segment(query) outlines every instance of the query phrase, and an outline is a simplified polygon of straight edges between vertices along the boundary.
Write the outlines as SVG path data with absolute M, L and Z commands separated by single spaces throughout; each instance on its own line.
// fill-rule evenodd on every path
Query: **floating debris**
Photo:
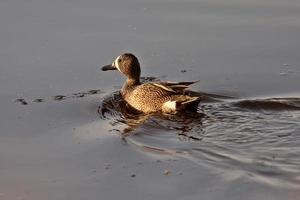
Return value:
M 15 102 L 21 103 L 23 105 L 28 105 L 28 103 L 24 100 L 26 99 L 19 98 L 21 99 L 16 99 Z
M 103 92 L 100 90 L 90 90 L 86 92 L 88 93 L 86 94 L 98 94 Z
M 75 93 L 74 92 L 73 97 L 78 97 L 79 98 L 83 97 L 87 95 L 91 95 L 95 94 L 104 93 L 100 90 L 90 90 L 88 91 L 81 92 Z
M 59 101 L 66 99 L 66 96 L 62 95 L 57 95 L 53 97 L 54 100 Z
M 136 176 L 136 174 L 131 174 L 130 176 L 131 178 L 135 178 Z
M 86 95 L 84 93 L 80 92 L 79 93 L 75 93 L 74 92 L 73 97 L 80 98 L 84 97 Z
M 187 70 L 181 70 L 181 73 L 183 73 L 187 72 Z
M 166 170 L 162 173 L 165 175 L 166 175 L 166 176 L 171 174 L 172 173 L 168 170 Z
M 160 81 L 160 79 L 156 77 L 140 77 L 141 82 L 147 82 Z
M 39 99 L 34 99 L 33 102 L 38 103 L 46 101 L 45 100 L 41 98 L 37 98 Z
M 105 169 L 110 169 L 111 168 L 111 164 L 105 164 Z

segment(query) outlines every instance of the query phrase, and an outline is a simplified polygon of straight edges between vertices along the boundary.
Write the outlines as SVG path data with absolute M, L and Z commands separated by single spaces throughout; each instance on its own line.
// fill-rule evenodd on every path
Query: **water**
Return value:
M 278 187 L 299 187 L 300 181 L 299 171 L 300 161 L 299 157 L 300 149 L 300 138 L 298 133 L 300 129 L 300 99 L 290 97 L 262 99 L 242 100 L 224 96 L 218 96 L 213 94 L 199 93 L 199 96 L 204 95 L 203 99 L 210 99 L 205 102 L 199 108 L 197 113 L 187 114 L 168 115 L 158 114 L 151 115 L 137 114 L 133 114 L 127 109 L 123 109 L 126 107 L 118 92 L 104 99 L 104 103 L 100 107 L 101 112 L 99 113 L 104 119 L 109 120 L 113 131 L 118 133 L 125 138 L 128 142 L 148 151 L 153 151 L 153 153 L 164 153 L 186 158 L 198 164 L 223 171 L 226 178 L 235 179 L 245 176 L 251 179 Z
M 299 126 L 300 44 L 299 40 L 300 26 L 300 0 L 224 0 L 155 0 L 151 1 L 131 0 L 112 0 L 108 1 L 82 0 L 29 0 L 0 1 L 0 199 L 7 200 L 71 199 L 75 200 L 118 199 L 208 199 L 254 200 L 258 199 L 281 200 L 300 200 L 299 167 Z M 132 52 L 138 57 L 141 64 L 144 80 L 189 81 L 201 80 L 190 89 L 204 98 L 197 113 L 185 115 L 165 115 L 157 114 L 150 116 L 133 113 L 117 107 L 123 104 L 118 93 L 125 79 L 117 72 L 102 72 L 99 67 L 108 64 L 118 55 L 125 52 Z

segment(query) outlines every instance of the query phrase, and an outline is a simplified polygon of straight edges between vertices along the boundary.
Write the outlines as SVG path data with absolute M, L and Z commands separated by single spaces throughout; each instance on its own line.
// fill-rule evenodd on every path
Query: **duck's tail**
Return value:
M 170 113 L 174 113 L 178 111 L 191 111 L 189 112 L 197 111 L 198 105 L 201 100 L 201 98 L 199 97 L 194 97 L 186 95 L 176 95 L 169 101 L 165 102 L 162 108 L 163 112 Z
M 182 110 L 187 111 L 197 111 L 198 105 L 200 103 L 201 99 L 200 97 L 193 97 L 186 95 L 184 95 L 184 100 L 182 101 L 178 101 L 177 104 L 177 110 L 180 111 Z

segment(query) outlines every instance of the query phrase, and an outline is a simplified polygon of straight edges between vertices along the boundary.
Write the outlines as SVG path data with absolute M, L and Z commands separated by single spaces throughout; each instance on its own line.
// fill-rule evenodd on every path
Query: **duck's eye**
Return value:
M 118 59 L 119 64 L 122 60 L 120 59 Z

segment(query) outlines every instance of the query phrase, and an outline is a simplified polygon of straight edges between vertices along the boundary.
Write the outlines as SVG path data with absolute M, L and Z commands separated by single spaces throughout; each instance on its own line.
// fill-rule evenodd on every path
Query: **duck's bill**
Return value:
M 105 65 L 107 66 L 103 66 L 102 69 L 101 67 L 102 71 L 113 70 L 117 70 L 117 68 L 111 65 Z

